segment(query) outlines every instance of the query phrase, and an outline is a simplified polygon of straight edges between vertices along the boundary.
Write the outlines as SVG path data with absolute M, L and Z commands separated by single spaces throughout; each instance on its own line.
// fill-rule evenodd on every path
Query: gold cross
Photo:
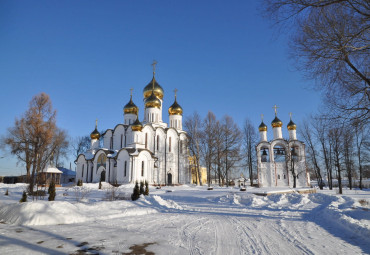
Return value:
M 261 114 L 261 119 L 263 123 L 263 118 L 264 116 L 265 115 Z
M 155 60 L 154 59 L 152 64 L 151 64 L 153 67 L 153 74 L 155 74 L 155 72 L 156 66 L 158 62 Z
M 174 91 L 175 95 L 175 99 L 177 95 L 177 93 L 178 89 L 177 91 L 176 87 Z
M 290 115 L 290 119 L 292 119 L 292 112 L 290 112 L 289 115 Z
M 132 98 L 132 94 L 133 88 L 130 88 L 130 95 Z
M 276 103 L 273 108 L 275 109 L 275 116 L 277 116 L 277 108 L 278 108 L 280 107 L 276 106 Z
M 98 119 L 96 119 L 96 123 L 95 128 L 97 128 Z

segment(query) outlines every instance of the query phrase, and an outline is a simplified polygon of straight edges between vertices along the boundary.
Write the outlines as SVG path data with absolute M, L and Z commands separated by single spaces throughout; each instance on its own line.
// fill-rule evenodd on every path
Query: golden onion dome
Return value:
M 153 89 L 154 91 L 155 96 L 159 98 L 159 99 L 163 99 L 164 93 L 163 88 L 159 85 L 155 79 L 154 74 L 153 77 L 151 81 L 146 85 L 143 91 L 144 100 L 150 97 L 152 93 Z M 153 82 L 154 84 L 154 90 L 153 87 Z
M 141 131 L 143 127 L 142 123 L 138 120 L 138 117 L 136 120 L 131 126 L 132 131 Z
M 91 139 L 99 139 L 100 138 L 100 134 L 97 129 L 97 126 L 94 131 L 90 134 Z
M 279 118 L 278 119 L 276 115 L 275 118 L 271 123 L 272 127 L 274 128 L 278 127 L 282 127 L 283 123 L 282 122 Z
M 168 110 L 170 116 L 171 115 L 182 115 L 183 111 L 182 107 L 177 103 L 176 97 L 175 96 L 175 100 L 174 102 L 170 107 Z
M 133 103 L 132 99 L 132 95 L 130 98 L 130 101 L 125 105 L 123 110 L 125 114 L 133 114 L 138 115 L 138 110 L 139 110 L 137 106 Z
M 158 98 L 154 93 L 153 90 L 151 94 L 145 101 L 145 107 L 148 108 L 160 108 L 161 106 L 161 102 Z
M 296 130 L 296 125 L 290 118 L 290 121 L 287 126 L 288 130 Z
M 267 125 L 262 121 L 260 125 L 259 126 L 259 131 L 262 132 L 263 131 L 267 131 Z

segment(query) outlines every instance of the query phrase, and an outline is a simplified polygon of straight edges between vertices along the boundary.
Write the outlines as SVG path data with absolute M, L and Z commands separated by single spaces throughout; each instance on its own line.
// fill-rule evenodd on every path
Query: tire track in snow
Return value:
M 208 218 L 204 217 L 200 218 L 198 218 L 190 222 L 189 222 L 183 226 L 181 228 L 178 232 L 180 240 L 181 240 L 181 246 L 186 248 L 189 250 L 189 254 L 193 255 L 194 254 L 203 254 L 201 248 L 197 245 L 196 241 L 197 239 L 196 235 L 209 220 Z

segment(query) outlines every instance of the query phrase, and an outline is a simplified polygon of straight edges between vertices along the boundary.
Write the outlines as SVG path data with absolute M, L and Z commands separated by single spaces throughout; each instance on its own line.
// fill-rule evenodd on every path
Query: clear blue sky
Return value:
M 279 105 L 278 115 L 284 124 L 283 135 L 287 136 L 286 125 L 289 120 L 289 112 L 293 112 L 293 119 L 297 124 L 310 113 L 316 112 L 320 103 L 320 94 L 308 89 L 313 82 L 302 79 L 302 74 L 294 70 L 294 62 L 289 59 L 287 46 L 288 36 L 283 34 L 277 35 L 276 30 L 270 28 L 270 22 L 262 18 L 258 10 L 260 1 L 221 1 L 217 0 L 197 1 L 122 1 L 52 1 L 23 1 L 1 0 L 0 5 L 0 117 L 0 135 L 4 135 L 8 127 L 14 125 L 14 119 L 26 111 L 32 96 L 42 92 L 49 94 L 57 113 L 57 125 L 67 131 L 71 137 L 86 135 L 93 130 L 96 117 L 99 121 L 99 130 L 110 128 L 123 121 L 123 106 L 128 102 L 130 86 L 134 88 L 134 101 L 140 108 L 139 115 L 143 118 L 142 90 L 152 77 L 152 59 L 158 60 L 156 76 L 165 91 L 163 116 L 168 121 L 167 109 L 173 102 L 173 89 L 178 88 L 178 101 L 183 108 L 185 117 L 197 110 L 203 117 L 211 109 L 219 119 L 226 114 L 231 115 L 240 126 L 248 117 L 257 127 L 260 123 L 260 113 L 265 114 L 265 122 L 269 127 L 269 139 L 272 135 L 270 124 L 274 116 L 273 104 Z M 1 152 L 0 175 L 21 173 L 22 167 L 16 165 L 9 153 Z

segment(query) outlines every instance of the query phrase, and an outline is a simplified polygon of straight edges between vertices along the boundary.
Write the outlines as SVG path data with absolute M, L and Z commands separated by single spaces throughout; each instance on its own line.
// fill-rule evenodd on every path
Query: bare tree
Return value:
M 244 153 L 246 160 L 246 164 L 249 174 L 250 181 L 250 185 L 253 186 L 253 171 L 257 164 L 256 159 L 256 152 L 254 148 L 257 143 L 258 139 L 258 136 L 254 126 L 248 118 L 246 118 L 244 123 L 243 130 L 243 143 Z
M 81 154 L 87 152 L 87 151 L 90 147 L 90 137 L 88 136 L 81 136 L 74 138 L 71 142 L 72 152 L 75 158 L 76 158 Z
M 342 169 L 343 147 L 343 131 L 344 131 L 343 127 L 335 127 L 329 130 L 329 136 L 332 142 L 334 164 L 336 168 L 337 173 L 337 177 L 339 190 L 339 194 L 342 194 L 342 178 L 341 173 Z
M 187 130 L 188 138 L 188 144 L 191 155 L 193 157 L 196 170 L 198 174 L 199 178 L 199 184 L 202 185 L 202 181 L 200 169 L 200 160 L 201 154 L 200 147 L 202 132 L 201 127 L 202 127 L 200 115 L 196 112 L 194 112 L 192 116 L 186 118 L 185 121 L 184 125 L 186 132 Z
M 354 132 L 354 136 L 357 160 L 357 162 L 359 170 L 359 179 L 360 177 L 359 188 L 362 189 L 363 187 L 362 181 L 363 179 L 363 162 L 366 157 L 369 153 L 369 149 L 366 145 L 370 143 L 369 138 L 369 128 L 359 121 L 355 121 L 353 124 Z
M 211 179 L 212 167 L 214 162 L 215 152 L 215 129 L 217 128 L 216 121 L 216 116 L 212 113 L 214 112 L 209 111 L 203 122 L 202 143 L 201 149 L 202 151 L 203 157 L 207 168 L 207 172 L 208 186 L 212 185 L 211 184 Z
M 314 134 L 321 147 L 322 158 L 323 158 L 326 170 L 328 185 L 330 190 L 332 190 L 333 186 L 333 178 L 332 171 L 333 167 L 332 158 L 332 140 L 330 135 L 329 137 L 330 124 L 327 119 L 322 118 L 318 116 L 313 119 L 313 125 Z
M 241 132 L 237 124 L 233 121 L 232 117 L 226 115 L 222 120 L 222 128 L 224 131 L 224 135 L 223 139 L 224 149 L 223 155 L 224 157 L 225 171 L 226 185 L 229 186 L 229 178 L 232 170 L 240 160 L 240 152 Z
M 46 165 L 49 161 L 51 156 L 57 151 L 63 150 L 68 144 L 65 132 L 56 126 L 56 111 L 52 109 L 52 104 L 48 95 L 42 92 L 41 94 L 34 96 L 30 102 L 29 108 L 20 119 L 16 119 L 14 127 L 8 128 L 8 134 L 4 137 L 3 142 L 11 149 L 11 153 L 17 156 L 19 162 L 23 162 L 25 164 L 27 173 L 28 181 L 30 184 L 29 188 L 30 192 L 33 192 L 35 178 L 38 173 L 42 172 Z
M 307 146 L 308 157 L 312 163 L 317 181 L 318 181 L 319 188 L 322 190 L 324 186 L 324 183 L 322 179 L 321 170 L 319 163 L 319 152 L 316 145 L 316 140 L 314 139 L 313 130 L 312 126 L 308 123 L 312 122 L 312 118 L 307 121 L 303 122 L 300 129 L 300 133 L 302 136 L 304 141 Z
M 353 159 L 354 153 L 353 151 L 354 147 L 354 136 L 352 131 L 352 127 L 346 126 L 343 131 L 343 138 L 342 136 L 343 141 L 343 145 L 344 163 L 346 170 L 348 180 L 349 188 L 352 189 L 352 180 L 355 173 L 354 172 L 354 163 Z
M 319 88 L 326 92 L 327 99 L 337 117 L 355 119 L 368 122 L 370 117 L 370 80 L 369 76 L 370 60 L 369 56 L 370 44 L 369 34 L 370 28 L 369 24 L 370 18 L 370 2 L 359 0 L 263 0 L 265 12 L 282 27 L 294 28 L 291 45 L 292 53 L 297 60 L 299 69 L 304 71 L 308 78 L 316 80 Z

